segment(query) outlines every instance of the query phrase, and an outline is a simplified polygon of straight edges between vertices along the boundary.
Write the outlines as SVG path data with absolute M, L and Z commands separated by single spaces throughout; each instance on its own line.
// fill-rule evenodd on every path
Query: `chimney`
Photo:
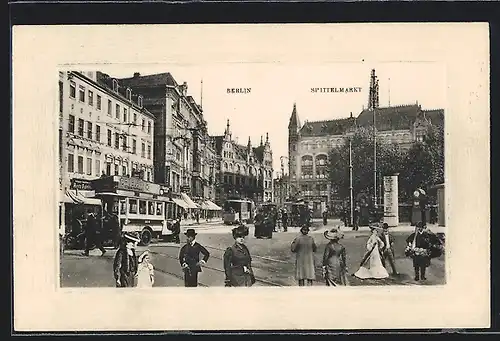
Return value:
M 134 72 L 133 77 L 136 78 L 140 77 L 140 73 L 138 72 Z

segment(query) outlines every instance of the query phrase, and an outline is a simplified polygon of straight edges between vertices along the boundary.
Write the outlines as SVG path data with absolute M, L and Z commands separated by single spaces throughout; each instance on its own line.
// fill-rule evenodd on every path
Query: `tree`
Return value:
M 373 129 L 369 128 L 359 128 L 352 136 L 348 137 L 342 145 L 332 149 L 329 156 L 329 177 L 332 187 L 337 189 L 337 193 L 341 198 L 345 198 L 349 196 L 349 141 L 351 141 L 353 174 L 353 190 L 354 196 L 360 193 L 365 193 L 373 196 L 374 188 L 374 148 Z M 398 145 L 377 138 L 377 173 L 382 176 L 401 172 L 404 168 L 404 153 Z M 376 180 L 381 181 L 378 175 Z

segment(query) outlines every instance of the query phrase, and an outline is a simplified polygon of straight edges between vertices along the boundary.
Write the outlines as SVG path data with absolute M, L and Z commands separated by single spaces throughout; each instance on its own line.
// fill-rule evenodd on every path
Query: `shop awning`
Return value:
M 190 208 L 194 209 L 199 208 L 199 205 L 198 205 L 193 201 L 192 200 L 189 196 L 184 193 L 181 193 L 181 196 L 184 201 L 188 204 L 188 208 Z
M 206 200 L 202 203 L 201 207 L 202 209 L 207 210 L 218 211 L 223 209 L 211 201 L 210 200 Z
M 189 207 L 189 206 L 183 199 L 173 198 L 172 200 L 179 206 L 185 209 L 188 209 Z
M 97 198 L 92 198 L 86 197 L 79 193 L 74 190 L 66 190 L 61 201 L 65 203 L 81 204 L 92 205 L 101 205 L 101 200 Z

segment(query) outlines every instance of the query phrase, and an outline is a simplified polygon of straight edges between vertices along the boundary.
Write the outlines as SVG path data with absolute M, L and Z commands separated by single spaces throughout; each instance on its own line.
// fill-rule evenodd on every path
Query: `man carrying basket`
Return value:
M 442 255 L 442 246 L 440 240 L 433 234 L 425 231 L 425 225 L 421 222 L 416 223 L 416 230 L 406 239 L 407 245 L 405 252 L 405 256 L 412 258 L 415 274 L 414 281 L 426 280 L 426 268 L 430 266 L 431 258 L 436 258 Z

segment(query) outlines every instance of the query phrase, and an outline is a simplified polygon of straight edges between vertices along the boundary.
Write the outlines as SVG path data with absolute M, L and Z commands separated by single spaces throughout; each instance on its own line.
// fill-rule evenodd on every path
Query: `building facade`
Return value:
M 373 69 L 370 89 L 369 106 L 356 117 L 351 114 L 346 118 L 331 120 L 300 123 L 296 104 L 294 104 L 288 127 L 288 142 L 290 189 L 290 194 L 295 197 L 300 197 L 309 202 L 315 216 L 320 216 L 322 210 L 328 207 L 332 208 L 334 201 L 342 199 L 337 197 L 335 186 L 331 184 L 328 178 L 328 154 L 331 149 L 343 145 L 347 137 L 353 134 L 360 127 L 373 127 L 374 115 L 375 119 L 377 139 L 398 144 L 404 149 L 409 149 L 414 142 L 422 140 L 429 125 L 444 125 L 444 109 L 424 110 L 418 103 L 409 105 L 382 107 L 378 107 L 378 83 Z
M 155 182 L 170 187 L 174 196 L 183 193 L 196 201 L 215 200 L 215 169 L 218 162 L 217 157 L 207 130 L 207 124 L 203 116 L 202 107 L 187 93 L 188 87 L 186 82 L 179 84 L 169 72 L 158 74 L 142 76 L 136 72 L 132 78 L 119 79 L 120 83 L 130 86 L 143 94 L 145 107 L 154 114 L 156 122 L 154 133 L 155 152 L 154 154 Z
M 142 96 L 127 88 L 120 89 L 116 81 L 99 72 L 86 72 L 68 71 L 59 73 L 59 163 L 60 175 L 59 179 L 62 203 L 69 191 L 78 190 L 81 197 L 90 197 L 94 194 L 88 182 L 103 175 L 116 175 L 140 177 L 145 181 L 152 182 L 154 177 L 153 164 L 153 141 L 154 117 L 142 104 Z
M 253 200 L 256 204 L 273 201 L 273 170 L 272 151 L 267 132 L 265 142 L 262 137 L 260 143 L 257 147 L 253 147 L 250 138 L 246 146 L 238 144 L 233 138 L 228 119 L 224 135 L 213 137 L 216 152 L 219 160 L 218 177 L 216 187 L 216 203 L 222 205 L 227 198 L 234 197 L 245 198 Z

